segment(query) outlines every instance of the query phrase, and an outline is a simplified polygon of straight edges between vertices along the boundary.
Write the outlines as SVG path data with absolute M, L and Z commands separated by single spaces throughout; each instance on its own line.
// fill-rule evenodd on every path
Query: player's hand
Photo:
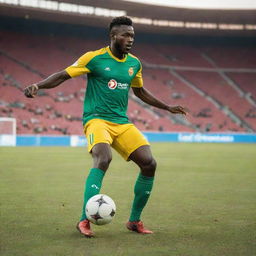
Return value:
M 39 89 L 37 85 L 35 84 L 33 84 L 29 86 L 24 89 L 24 95 L 29 98 L 34 98 L 36 96 Z
M 172 113 L 173 114 L 179 114 L 186 115 L 188 111 L 187 109 L 181 106 L 172 106 L 171 108 L 171 105 L 168 109 L 168 111 Z

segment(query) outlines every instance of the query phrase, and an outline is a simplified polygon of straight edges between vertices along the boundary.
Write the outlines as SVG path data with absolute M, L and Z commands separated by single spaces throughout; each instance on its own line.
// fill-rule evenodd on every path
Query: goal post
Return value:
M 4 117 L 0 117 L 0 146 L 16 146 L 16 119 L 14 118 Z

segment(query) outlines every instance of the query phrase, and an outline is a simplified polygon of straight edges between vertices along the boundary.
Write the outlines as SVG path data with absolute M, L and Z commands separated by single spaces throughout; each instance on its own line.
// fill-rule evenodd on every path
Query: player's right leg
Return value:
M 108 168 L 112 158 L 112 155 L 110 147 L 111 142 L 111 138 L 104 127 L 101 122 L 94 120 L 97 122 L 91 122 L 86 131 L 86 135 L 88 142 L 88 151 L 91 152 L 93 159 L 93 167 L 90 171 L 85 183 L 84 194 L 84 199 L 82 211 L 82 215 L 80 221 L 77 225 L 79 232 L 87 237 L 92 237 L 93 233 L 90 227 L 90 223 L 87 219 L 85 211 L 85 207 L 88 200 L 93 196 L 100 193 L 100 191 L 105 173 Z
M 105 173 L 108 168 L 110 162 L 112 158 L 111 154 L 111 150 L 109 144 L 103 143 L 99 143 L 94 146 L 91 151 L 94 163 L 92 168 L 86 180 L 84 192 L 84 201 L 82 211 L 82 215 L 80 221 L 77 225 L 77 228 L 81 234 L 85 235 L 86 237 L 90 237 L 94 236 L 94 235 L 90 227 L 90 223 L 87 219 L 85 211 L 85 207 L 88 200 L 93 196 L 100 193 L 100 191 Z

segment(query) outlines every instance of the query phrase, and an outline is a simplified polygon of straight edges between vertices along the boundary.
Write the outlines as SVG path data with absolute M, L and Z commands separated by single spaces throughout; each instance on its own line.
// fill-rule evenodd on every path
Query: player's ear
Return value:
M 113 30 L 110 31 L 110 36 L 111 40 L 116 40 L 117 34 L 117 30 L 115 27 L 111 29 Z
M 112 32 L 111 31 L 110 36 L 111 40 L 116 40 L 116 34 Z

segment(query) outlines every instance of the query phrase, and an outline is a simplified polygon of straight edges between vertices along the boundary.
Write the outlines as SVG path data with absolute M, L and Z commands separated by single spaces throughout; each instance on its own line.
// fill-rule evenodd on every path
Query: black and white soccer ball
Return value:
M 115 203 L 109 196 L 102 194 L 97 194 L 89 199 L 86 205 L 85 209 L 86 215 L 89 221 L 97 225 L 103 225 L 107 224 L 111 222 L 116 212 L 116 207 Z

